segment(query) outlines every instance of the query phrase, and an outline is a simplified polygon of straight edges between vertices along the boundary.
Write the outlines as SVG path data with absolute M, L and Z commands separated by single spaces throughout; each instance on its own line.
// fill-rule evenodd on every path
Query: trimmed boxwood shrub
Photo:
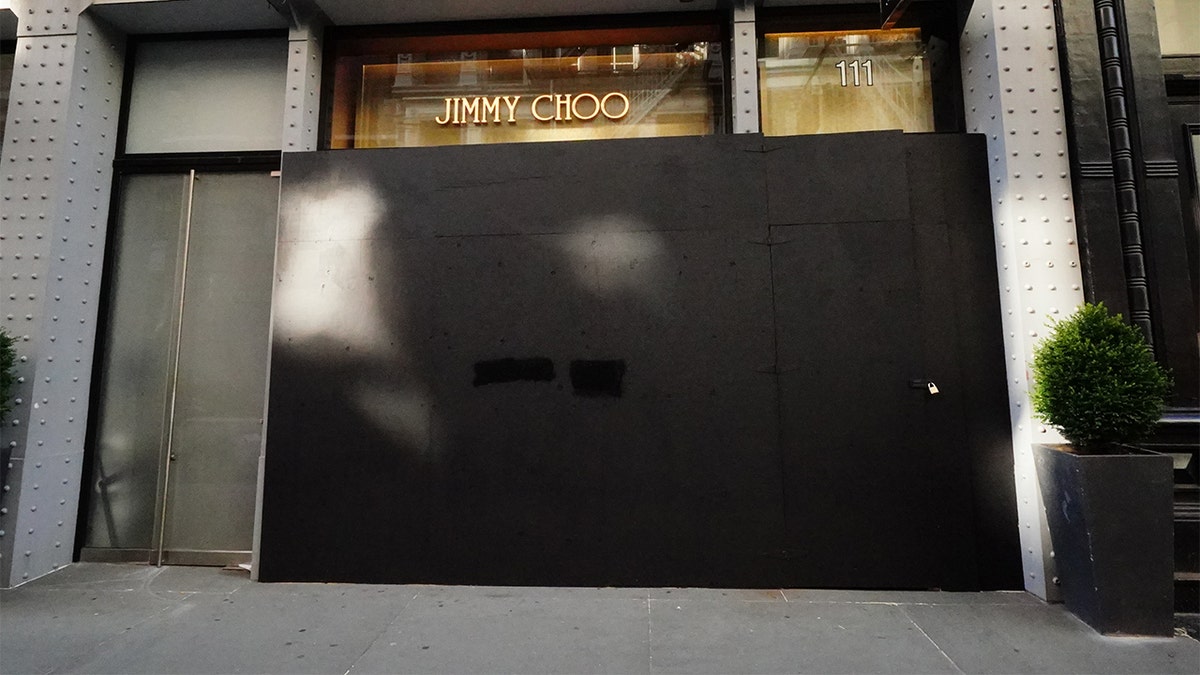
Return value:
M 1139 331 L 1123 321 L 1120 315 L 1111 316 L 1102 303 L 1083 305 L 1071 316 L 1053 325 L 1051 334 L 1036 347 L 1032 369 L 1033 385 L 1031 396 L 1034 411 L 1039 418 L 1060 430 L 1069 441 L 1085 450 L 1112 443 L 1134 442 L 1148 435 L 1161 417 L 1172 384 L 1169 373 L 1157 363 Z

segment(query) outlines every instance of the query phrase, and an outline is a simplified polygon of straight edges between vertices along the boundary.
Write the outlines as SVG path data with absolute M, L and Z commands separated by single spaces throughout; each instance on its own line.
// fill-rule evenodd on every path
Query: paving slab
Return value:
M 1164 638 L 1103 637 L 1058 605 L 1039 603 L 1032 605 L 908 605 L 903 608 L 930 638 L 966 673 L 1200 673 L 1200 643 L 1188 637 Z
M 143 591 L 130 592 L 72 587 L 62 588 L 29 587 L 0 592 L 0 673 L 43 673 L 72 671 L 98 653 L 102 653 L 126 634 L 138 631 L 148 623 L 161 618 L 187 597 L 181 594 L 155 594 Z
M 792 589 L 783 589 L 781 592 L 788 602 L 850 603 L 903 604 L 928 604 L 933 605 L 956 604 L 998 604 L 1043 605 L 1042 601 L 1028 593 L 1012 591 L 985 592 L 902 591 L 868 590 Z
M 953 664 L 932 644 L 899 607 L 856 603 L 833 604 L 731 601 L 680 598 L 676 600 L 650 600 L 650 611 L 652 672 L 720 673 L 957 673 Z
M 78 673 L 345 673 L 413 597 L 408 589 L 337 584 L 251 584 L 227 594 L 211 593 L 192 593 L 174 609 L 114 641 L 99 655 L 74 669 Z
M 485 589 L 445 587 L 419 595 L 353 667 L 350 674 L 373 673 L 636 673 L 649 671 L 649 653 L 645 597 L 624 597 L 619 591 L 604 597 L 570 588 L 562 592 L 532 591 L 494 595 Z
M 631 587 L 550 587 L 528 586 L 447 586 L 414 584 L 405 587 L 413 589 L 424 599 L 462 599 L 466 597 L 509 598 L 544 598 L 573 599 L 584 601 L 594 598 L 611 599 L 617 598 L 634 599 L 644 599 L 661 589 L 654 589 Z
M 13 589 L 2 592 L 11 593 L 18 589 L 37 589 L 42 590 L 72 588 L 84 588 L 95 591 L 129 591 L 142 588 L 168 568 L 134 564 L 87 563 L 66 566 L 50 574 Z M 210 577 L 212 569 L 203 569 Z
M 764 602 L 786 602 L 787 598 L 781 589 L 736 589 L 714 588 L 655 588 L 648 591 L 648 598 L 656 600 L 667 600 L 685 598 L 693 600 Z
M 149 581 L 148 588 L 152 591 L 168 591 L 192 593 L 218 593 L 227 594 L 254 585 L 248 571 L 240 569 L 226 569 L 171 566 L 173 567 L 150 568 L 161 570 Z
M 239 570 L 79 563 L 18 588 L 0 591 L 0 673 L 355 673 L 673 673 L 1200 673 L 1200 643 L 1189 639 L 1104 638 L 1061 608 L 1023 593 L 966 593 L 769 589 L 476 587 L 455 586 L 253 583 Z

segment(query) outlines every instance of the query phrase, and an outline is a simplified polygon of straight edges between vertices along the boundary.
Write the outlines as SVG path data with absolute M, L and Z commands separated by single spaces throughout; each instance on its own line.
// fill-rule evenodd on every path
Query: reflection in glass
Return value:
M 169 550 L 244 551 L 251 549 L 258 462 L 262 437 L 278 189 L 278 180 L 265 173 L 233 174 L 202 173 L 196 175 L 184 291 L 171 448 L 173 456 L 168 477 L 164 547 Z
M 153 531 L 160 456 L 167 435 L 167 405 L 172 383 L 172 363 L 178 315 L 176 298 L 179 291 L 189 179 L 187 175 L 131 175 L 122 179 L 110 282 L 108 330 L 103 344 L 99 415 L 92 458 L 88 522 L 85 547 L 150 549 Z
M 165 511 L 162 545 L 168 550 L 247 551 L 251 548 L 258 459 L 261 445 L 278 189 L 278 179 L 264 173 L 202 173 L 190 175 L 130 175 L 122 180 L 109 295 L 110 311 L 103 352 L 85 548 L 156 549 L 156 516 Z
M 934 118 L 929 65 L 919 29 L 769 34 L 765 36 L 759 62 L 759 76 L 763 134 L 773 136 L 816 134 L 892 129 L 914 132 L 934 131 Z
M 597 46 L 537 46 L 563 40 L 560 34 L 542 35 L 515 49 L 512 35 L 473 37 L 474 51 L 394 51 L 338 59 L 333 98 L 331 147 L 402 147 L 712 134 L 722 125 L 723 69 L 719 43 L 706 40 Z M 600 103 L 608 93 L 613 95 L 600 110 Z M 577 39 L 589 35 L 584 31 L 571 35 Z M 393 46 L 401 48 L 410 43 L 400 40 Z

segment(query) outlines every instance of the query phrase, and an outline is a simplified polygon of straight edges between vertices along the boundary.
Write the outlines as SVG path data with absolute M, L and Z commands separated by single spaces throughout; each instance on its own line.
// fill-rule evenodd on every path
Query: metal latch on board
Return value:
M 909 387 L 915 389 L 924 389 L 931 395 L 935 395 L 941 392 L 933 381 L 921 379 L 909 380 Z

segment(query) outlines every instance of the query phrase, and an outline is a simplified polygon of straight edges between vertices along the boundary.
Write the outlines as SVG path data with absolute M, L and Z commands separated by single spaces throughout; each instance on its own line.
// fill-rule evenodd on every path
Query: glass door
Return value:
M 250 560 L 258 463 L 263 430 L 270 304 L 279 180 L 267 173 L 189 172 L 185 174 L 128 175 L 122 180 L 109 291 L 109 322 L 102 359 L 84 559 L 146 559 L 153 563 L 234 564 Z

